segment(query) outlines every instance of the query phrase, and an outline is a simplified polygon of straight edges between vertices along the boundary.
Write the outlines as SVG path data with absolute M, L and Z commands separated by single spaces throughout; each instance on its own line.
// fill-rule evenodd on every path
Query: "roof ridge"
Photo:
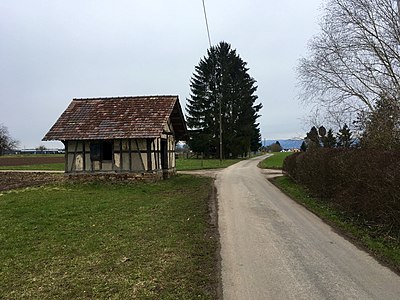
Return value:
M 179 96 L 177 95 L 149 95 L 147 96 L 116 96 L 100 97 L 96 97 L 78 98 L 73 98 L 73 101 L 94 100 L 102 100 L 121 99 L 133 99 L 150 98 L 155 98 L 170 97 L 179 98 Z

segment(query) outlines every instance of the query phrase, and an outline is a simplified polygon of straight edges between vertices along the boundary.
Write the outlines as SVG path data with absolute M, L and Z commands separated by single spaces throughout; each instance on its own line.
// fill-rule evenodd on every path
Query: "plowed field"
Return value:
M 30 156 L 26 157 L 0 157 L 0 166 L 16 166 L 29 165 L 46 164 L 59 163 L 63 163 L 64 161 L 64 156 Z
M 10 190 L 13 189 L 34 186 L 38 186 L 49 183 L 56 183 L 65 180 L 64 174 L 38 173 L 40 172 L 0 172 L 0 191 Z

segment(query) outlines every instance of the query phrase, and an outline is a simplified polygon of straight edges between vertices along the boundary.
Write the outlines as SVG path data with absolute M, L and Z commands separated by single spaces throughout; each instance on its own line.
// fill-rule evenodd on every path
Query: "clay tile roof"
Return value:
M 142 96 L 138 97 L 127 97 L 93 98 L 74 99 L 42 140 L 88 140 L 107 139 L 130 138 L 155 138 L 160 136 L 170 117 L 175 134 L 177 140 L 184 140 L 187 135 L 187 130 L 181 107 L 179 101 L 178 96 Z

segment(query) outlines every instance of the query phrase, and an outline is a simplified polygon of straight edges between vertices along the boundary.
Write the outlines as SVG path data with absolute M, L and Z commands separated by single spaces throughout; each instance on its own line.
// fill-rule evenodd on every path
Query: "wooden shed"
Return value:
M 178 96 L 141 96 L 135 97 L 88 98 L 74 99 L 42 140 L 61 140 L 65 146 L 65 173 L 132 173 L 162 178 L 175 173 L 175 149 L 177 141 L 187 139 L 187 128 L 179 101 Z

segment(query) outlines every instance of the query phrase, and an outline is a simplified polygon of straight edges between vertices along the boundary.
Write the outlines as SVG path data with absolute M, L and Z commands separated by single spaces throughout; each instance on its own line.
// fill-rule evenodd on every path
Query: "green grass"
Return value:
M 59 171 L 64 171 L 65 166 L 64 163 L 53 163 L 51 164 L 37 164 L 31 165 L 11 166 L 0 166 L 0 170 L 40 170 Z
M 243 160 L 244 159 L 228 159 L 222 160 L 222 164 L 219 159 L 186 159 L 180 158 L 176 160 L 176 168 L 178 171 L 181 170 L 190 170 L 209 169 L 224 168 L 234 164 Z
M 218 159 L 203 159 L 205 160 L 197 159 L 183 159 L 181 158 L 176 160 L 176 166 L 177 170 L 188 170 L 211 169 L 224 168 L 236 163 L 243 159 L 232 159 L 222 160 L 222 165 Z M 33 165 L 11 166 L 0 166 L 0 170 L 39 170 L 64 171 L 64 163 L 55 163 L 51 164 L 37 164 Z
M 260 167 L 264 169 L 282 169 L 284 159 L 288 156 L 293 154 L 293 152 L 274 152 L 273 155 L 260 162 L 259 167 Z
M 400 240 L 392 237 L 378 235 L 374 229 L 364 226 L 347 217 L 340 211 L 334 208 L 324 201 L 311 197 L 303 187 L 295 183 L 289 177 L 285 176 L 274 179 L 275 184 L 293 199 L 302 204 L 321 218 L 348 236 L 367 249 L 378 258 L 391 266 L 400 273 Z
M 5 192 L 0 196 L 0 299 L 209 299 L 215 299 L 217 282 L 216 259 L 217 240 L 209 223 L 208 196 L 212 179 L 188 176 L 177 176 L 172 179 L 152 184 L 115 184 L 97 183 L 56 185 Z

